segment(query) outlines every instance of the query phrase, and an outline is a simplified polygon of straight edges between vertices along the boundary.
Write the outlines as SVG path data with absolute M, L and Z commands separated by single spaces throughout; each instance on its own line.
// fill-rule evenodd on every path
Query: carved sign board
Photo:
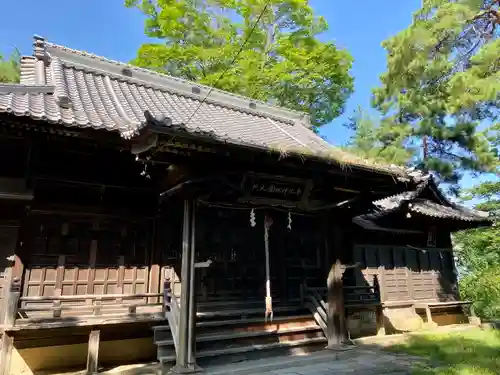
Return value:
M 265 177 L 250 176 L 245 179 L 244 188 L 250 197 L 254 197 L 267 198 L 276 200 L 299 202 L 300 201 L 305 190 L 305 182 L 297 182 L 283 181 Z

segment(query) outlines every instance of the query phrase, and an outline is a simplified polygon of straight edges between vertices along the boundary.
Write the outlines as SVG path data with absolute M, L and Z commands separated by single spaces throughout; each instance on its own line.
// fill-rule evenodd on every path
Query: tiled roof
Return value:
M 251 143 L 261 144 L 280 143 L 297 147 L 305 146 L 320 150 L 325 149 L 329 145 L 308 129 L 308 120 L 305 114 L 272 106 L 218 90 L 213 90 L 205 102 L 200 104 L 210 88 L 103 58 L 50 43 L 39 38 L 35 40 L 34 56 L 24 57 L 21 63 L 21 85 L 49 85 L 55 88 L 54 95 L 33 94 L 19 92 L 1 96 L 0 109 L 19 115 L 29 115 L 34 118 L 67 125 L 119 131 L 124 137 L 129 137 L 139 130 L 145 121 L 144 113 L 147 109 L 155 117 L 168 116 L 174 125 L 185 125 L 188 129 L 214 133 L 232 139 L 242 138 Z
M 379 226 L 375 223 L 381 218 L 402 210 L 441 219 L 461 220 L 471 222 L 488 223 L 493 221 L 487 212 L 469 209 L 460 206 L 450 201 L 439 189 L 432 177 L 428 176 L 422 180 L 415 190 L 408 191 L 372 202 L 373 208 L 371 212 L 354 218 L 353 222 L 367 229 L 374 229 Z M 434 199 L 422 198 L 424 191 L 429 191 L 432 195 Z
M 119 132 L 124 138 L 132 138 L 147 124 L 146 110 L 156 119 L 169 119 L 164 124 L 173 128 L 181 128 L 187 132 L 208 134 L 213 138 L 230 143 L 253 146 L 291 153 L 303 154 L 397 175 L 403 178 L 412 178 L 404 168 L 373 163 L 333 147 L 312 131 L 307 114 L 274 106 L 248 98 L 133 66 L 47 42 L 43 38 L 34 37 L 34 55 L 21 58 L 21 85 L 4 86 L 0 87 L 0 112 L 8 113 L 72 127 L 102 129 Z
M 437 203 L 430 200 L 417 200 L 409 204 L 409 210 L 421 214 L 428 216 L 439 218 L 451 219 L 469 221 L 489 221 L 489 217 L 488 213 L 474 210 L 470 210 L 456 205 L 454 207 L 446 206 Z
M 374 201 L 373 205 L 382 212 L 386 213 L 395 210 L 399 209 L 402 205 L 411 201 L 418 197 L 429 185 L 431 183 L 433 183 L 430 175 L 428 175 L 422 179 L 415 190 L 406 191 L 392 196 L 386 197 L 382 199 Z

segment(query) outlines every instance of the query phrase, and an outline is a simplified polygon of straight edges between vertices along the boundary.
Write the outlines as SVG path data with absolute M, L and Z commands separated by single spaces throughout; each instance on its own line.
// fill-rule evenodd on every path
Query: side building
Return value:
M 264 350 L 313 350 L 342 344 L 349 337 L 398 332 L 419 328 L 424 324 L 450 324 L 467 322 L 467 301 L 460 301 L 450 235 L 453 231 L 492 224 L 486 214 L 455 205 L 443 195 L 430 175 L 394 166 L 379 165 L 334 148 L 312 131 L 307 115 L 53 44 L 36 36 L 32 55 L 21 58 L 21 84 L 0 86 L 0 205 L 0 316 L 2 335 L 0 374 L 28 374 L 50 369 L 81 368 L 92 374 L 103 366 L 157 359 L 166 365 L 176 364 L 178 371 L 194 370 L 222 356 L 255 355 Z

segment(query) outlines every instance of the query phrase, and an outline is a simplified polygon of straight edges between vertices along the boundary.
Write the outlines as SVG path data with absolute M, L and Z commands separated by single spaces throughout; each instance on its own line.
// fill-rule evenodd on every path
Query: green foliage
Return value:
M 496 225 L 490 228 L 481 228 L 458 232 L 454 236 L 456 254 L 459 258 L 458 263 L 464 269 L 465 273 L 472 273 L 483 270 L 490 267 L 500 267 L 500 227 Z
M 480 228 L 459 232 L 454 235 L 455 251 L 458 258 L 458 264 L 464 276 L 460 281 L 460 288 L 463 298 L 474 300 L 474 306 L 480 317 L 487 318 L 500 318 L 500 222 L 496 222 L 491 228 Z M 476 207 L 498 216 L 500 212 L 500 180 L 481 183 L 464 193 L 464 199 L 469 200 L 473 198 L 482 200 Z
M 466 200 L 470 200 L 475 198 L 483 201 L 477 205 L 476 204 L 476 208 L 485 211 L 495 214 L 500 213 L 500 179 L 495 181 L 487 181 L 480 184 L 464 192 L 463 199 Z
M 410 145 L 406 144 L 405 139 L 402 135 L 399 127 L 393 127 L 393 122 L 387 118 L 379 122 L 358 107 L 354 114 L 346 125 L 349 129 L 353 130 L 354 134 L 346 146 L 347 150 L 359 156 L 386 164 L 403 165 L 407 165 L 415 152 Z
M 460 280 L 460 289 L 462 298 L 474 301 L 474 307 L 477 314 L 484 319 L 500 319 L 500 265 L 498 262 L 496 265 L 488 268 L 476 271 L 466 276 Z M 497 235 L 500 234 L 497 230 Z
M 343 111 L 344 104 L 353 90 L 353 80 L 349 73 L 353 59 L 346 51 L 337 49 L 333 43 L 320 41 L 317 36 L 327 29 L 327 22 L 321 17 L 316 17 L 307 0 L 160 0 L 153 2 L 146 0 L 125 0 L 126 6 L 139 8 L 146 15 L 145 34 L 161 41 L 142 45 L 133 64 L 236 93 L 274 104 L 310 113 L 313 125 L 319 126 L 329 122 Z M 234 58 L 243 45 L 239 58 L 232 64 Z M 223 79 L 219 79 L 224 71 Z
M 0 83 L 15 83 L 19 82 L 20 78 L 20 68 L 19 64 L 20 60 L 20 54 L 18 50 L 15 50 L 7 60 L 0 54 Z
M 491 228 L 480 228 L 459 232 L 455 234 L 454 239 L 456 243 L 456 252 L 459 258 L 459 265 L 466 271 L 472 273 L 484 270 L 491 267 L 500 267 L 500 226 L 497 221 Z M 489 212 L 495 217 L 500 211 L 500 180 L 484 182 L 468 190 L 463 193 L 464 200 L 470 200 L 474 198 L 482 201 L 475 207 Z
M 419 154 L 418 165 L 433 171 L 442 178 L 450 182 L 457 182 L 461 176 L 460 170 L 498 172 L 498 149 L 492 143 L 492 137 L 498 139 L 498 110 L 500 102 L 500 15 L 498 1 L 458 0 L 424 0 L 422 9 L 415 13 L 412 24 L 405 30 L 382 43 L 388 53 L 387 70 L 381 77 L 382 87 L 374 90 L 374 106 L 384 114 L 396 120 L 394 125 L 400 127 L 406 138 L 421 143 L 423 152 Z M 480 132 L 479 125 L 492 123 L 491 128 Z
M 475 328 L 463 332 L 415 335 L 410 338 L 402 344 L 389 347 L 389 351 L 404 353 L 422 357 L 426 362 L 417 364 L 411 374 L 418 375 L 496 375 L 500 366 L 500 335 L 498 331 Z

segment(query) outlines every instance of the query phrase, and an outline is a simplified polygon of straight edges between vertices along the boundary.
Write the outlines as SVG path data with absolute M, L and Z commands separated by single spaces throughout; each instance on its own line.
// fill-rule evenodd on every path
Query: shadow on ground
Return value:
M 420 366 L 414 370 L 413 374 L 418 375 L 496 375 L 500 374 L 500 331 L 475 329 L 467 331 L 445 334 L 438 334 L 416 335 L 408 339 L 405 343 L 392 346 L 386 349 L 392 352 L 405 353 L 428 359 L 429 364 L 425 366 Z

